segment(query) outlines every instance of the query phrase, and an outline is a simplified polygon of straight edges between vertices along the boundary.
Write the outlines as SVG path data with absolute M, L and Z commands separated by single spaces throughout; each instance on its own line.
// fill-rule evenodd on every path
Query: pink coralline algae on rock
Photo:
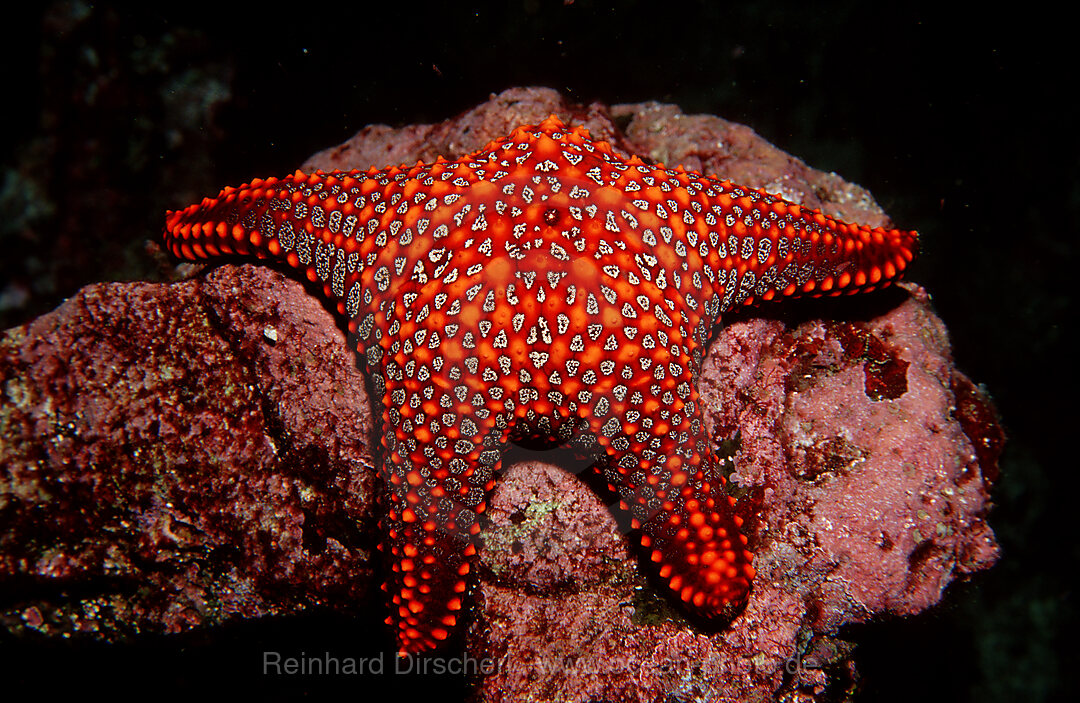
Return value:
M 315 603 L 349 604 L 367 589 L 369 543 L 361 532 L 371 519 L 372 487 L 366 432 L 369 420 L 362 380 L 344 346 L 344 336 L 302 288 L 265 269 L 216 270 L 202 279 L 175 284 L 101 284 L 89 286 L 55 312 L 5 334 L 0 353 L 3 488 L 0 503 L 5 529 L 0 539 L 0 578 L 28 577 L 41 584 L 60 585 L 94 580 L 140 584 L 138 589 L 103 590 L 82 601 L 28 603 L 42 622 L 20 622 L 18 610 L 6 613 L 5 624 L 58 636 L 82 631 L 109 640 L 141 632 L 177 632 L 230 620 L 298 610 Z
M 712 438 L 723 452 L 758 571 L 745 611 L 720 630 L 688 620 L 658 591 L 610 504 L 616 499 L 585 484 L 581 464 L 553 466 L 542 453 L 506 469 L 490 500 L 473 615 L 464 643 L 470 655 L 499 662 L 473 693 L 478 700 L 809 700 L 850 684 L 850 646 L 836 637 L 841 626 L 885 615 L 913 615 L 937 603 L 949 582 L 994 564 L 998 546 L 985 520 L 1003 438 L 989 401 L 952 364 L 947 335 L 917 284 L 868 299 L 816 302 L 782 312 L 764 305 L 729 318 L 713 340 L 699 385 Z M 0 618 L 13 636 L 82 637 L 113 642 L 319 608 L 349 615 L 374 587 L 375 497 L 370 408 L 358 366 L 338 322 L 298 283 L 262 266 L 225 266 L 175 284 L 97 284 L 86 288 L 54 312 L 3 335 L 0 353 L 0 588 L 23 594 Z M 315 156 L 303 168 L 350 168 L 465 154 L 515 127 L 557 113 L 626 152 L 727 177 L 848 220 L 884 226 L 889 220 L 864 190 L 808 168 L 739 125 L 660 104 L 571 106 L 549 89 L 512 89 L 453 120 L 432 126 L 368 127 L 347 143 Z M 100 587 L 57 598 L 58 588 L 91 581 Z

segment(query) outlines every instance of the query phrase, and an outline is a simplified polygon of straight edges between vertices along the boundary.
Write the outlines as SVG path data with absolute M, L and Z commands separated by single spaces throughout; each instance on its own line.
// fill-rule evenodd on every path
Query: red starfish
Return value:
M 399 649 L 404 653 L 426 650 L 447 637 L 459 617 L 481 514 L 508 441 L 546 437 L 598 458 L 597 467 L 628 511 L 662 577 L 680 599 L 706 617 L 729 614 L 746 600 L 755 569 L 702 421 L 696 383 L 706 343 L 722 312 L 756 301 L 803 295 L 838 295 L 873 290 L 896 280 L 915 256 L 916 233 L 846 224 L 755 189 L 621 157 L 581 128 L 569 129 L 553 115 L 457 161 L 257 180 L 167 216 L 165 243 L 177 256 L 193 260 L 234 253 L 282 259 L 305 272 L 348 319 L 382 402 L 382 476 L 388 486 L 389 506 L 381 525 L 393 568 L 387 584 Z

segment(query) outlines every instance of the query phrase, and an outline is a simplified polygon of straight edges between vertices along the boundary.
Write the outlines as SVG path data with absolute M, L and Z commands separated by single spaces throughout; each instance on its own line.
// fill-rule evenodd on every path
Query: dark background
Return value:
M 900 227 L 919 229 L 925 249 L 908 277 L 926 286 L 952 335 L 958 365 L 995 398 L 1009 437 L 991 520 L 1004 554 L 996 568 L 950 588 L 943 605 L 919 617 L 860 626 L 842 633 L 855 640 L 864 700 L 1074 700 L 1078 667 L 1074 588 L 1079 549 L 1071 534 L 1078 484 L 1074 434 L 1078 425 L 1075 333 L 1076 238 L 1080 216 L 1076 41 L 1064 19 L 1037 2 L 1013 5 L 1005 12 L 945 9 L 945 3 L 909 3 L 890 9 L 863 2 L 761 4 L 512 0 L 505 3 L 317 3 L 274 4 L 174 3 L 162 9 L 80 2 L 43 3 L 5 12 L 0 38 L 4 128 L 0 142 L 0 328 L 12 327 L 51 309 L 87 282 L 109 279 L 160 279 L 167 265 L 145 243 L 159 236 L 164 212 L 253 177 L 287 173 L 315 151 L 339 143 L 368 123 L 408 124 L 443 120 L 510 86 L 544 85 L 581 102 L 663 101 L 748 124 L 776 145 L 818 167 L 868 187 Z M 56 685 L 64 671 L 91 690 L 118 680 L 143 680 L 124 663 L 172 658 L 150 669 L 186 692 L 208 690 L 199 667 L 222 673 L 227 648 L 262 637 L 320 647 L 318 635 L 336 624 L 316 621 L 241 628 L 224 636 L 156 643 L 147 651 L 91 647 L 88 651 L 0 640 L 27 680 Z

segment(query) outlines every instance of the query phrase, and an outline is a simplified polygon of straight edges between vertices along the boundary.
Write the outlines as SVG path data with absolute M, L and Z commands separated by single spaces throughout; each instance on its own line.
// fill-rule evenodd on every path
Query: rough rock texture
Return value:
M 590 472 L 531 461 L 506 468 L 492 498 L 466 646 L 473 657 L 495 657 L 501 666 L 474 690 L 479 700 L 803 700 L 842 695 L 855 681 L 849 645 L 835 637 L 839 626 L 886 614 L 910 615 L 937 603 L 949 581 L 993 564 L 997 546 L 984 520 L 1003 438 L 987 399 L 952 364 L 946 332 L 917 285 L 878 295 L 755 309 L 732 316 L 714 341 L 700 384 L 713 437 L 727 455 L 759 572 L 746 610 L 720 632 L 689 622 L 652 585 L 618 518 L 605 508 L 614 499 L 585 485 Z M 111 642 L 149 632 L 177 632 L 320 606 L 347 614 L 372 590 L 375 505 L 368 397 L 340 324 L 300 284 L 267 267 L 226 265 L 173 285 L 99 284 L 88 287 L 55 311 L 0 338 L 0 595 L 0 622 L 17 637 L 82 635 Z M 554 112 L 629 153 L 726 176 L 850 220 L 881 226 L 889 220 L 864 190 L 808 168 L 741 126 L 660 104 L 571 106 L 552 90 L 515 88 L 455 119 L 437 125 L 366 128 L 350 141 L 313 157 L 304 168 L 349 168 L 457 156 Z
M 106 639 L 147 631 L 170 632 L 327 603 L 346 608 L 368 589 L 373 475 L 366 443 L 370 414 L 362 380 L 341 330 L 303 287 L 264 267 L 223 268 L 179 284 L 98 284 L 87 287 L 54 312 L 6 333 L 0 345 L 0 465 L 0 523 L 0 579 L 31 594 L 23 608 L 3 615 L 6 626 L 59 635 L 84 631 Z M 81 583 L 86 597 L 58 602 L 34 598 L 34 587 Z

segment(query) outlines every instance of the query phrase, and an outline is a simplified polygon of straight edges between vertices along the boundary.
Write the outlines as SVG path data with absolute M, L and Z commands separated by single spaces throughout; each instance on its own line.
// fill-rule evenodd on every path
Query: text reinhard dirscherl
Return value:
M 298 656 L 287 656 L 275 651 L 263 651 L 262 674 L 267 675 L 299 676 L 372 675 L 450 675 L 454 676 L 487 675 L 496 672 L 497 661 L 490 658 L 477 658 L 466 655 L 455 657 L 418 657 L 411 655 L 384 657 L 383 653 L 369 657 L 334 656 L 329 652 L 314 654 L 300 652 Z

